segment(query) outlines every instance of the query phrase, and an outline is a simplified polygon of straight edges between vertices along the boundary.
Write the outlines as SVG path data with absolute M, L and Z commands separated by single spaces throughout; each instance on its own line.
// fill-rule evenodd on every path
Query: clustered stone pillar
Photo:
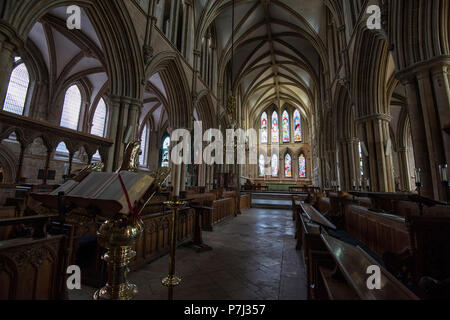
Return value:
M 123 159 L 123 155 L 125 148 L 125 143 L 127 143 L 138 139 L 137 134 L 137 130 L 140 108 L 143 104 L 138 100 L 124 97 L 110 96 L 111 104 L 111 119 L 109 131 L 109 138 L 114 141 L 113 147 L 111 147 L 108 158 L 107 167 L 107 171 L 113 171 L 119 167 Z M 128 137 L 128 141 L 124 140 Z
M 440 181 L 439 166 L 450 162 L 450 140 L 448 131 L 450 124 L 450 92 L 448 76 L 448 67 L 450 64 L 450 60 L 443 58 L 436 58 L 427 62 L 423 62 L 406 70 L 400 72 L 396 75 L 402 81 L 406 88 L 408 104 L 408 111 L 411 124 L 411 132 L 413 139 L 414 153 L 416 168 L 422 169 L 422 193 L 424 196 L 440 200 L 445 200 L 446 196 L 444 188 Z
M 365 166 L 365 168 L 370 168 L 370 172 L 365 175 L 370 177 L 371 190 L 375 192 L 395 192 L 395 184 L 393 171 L 392 148 L 393 143 L 390 139 L 390 129 L 389 125 L 391 120 L 390 116 L 382 114 L 374 114 L 361 121 L 362 125 L 362 135 L 369 154 L 369 166 Z
M 405 147 L 400 147 L 398 150 L 398 154 L 400 166 L 399 165 L 400 173 L 400 184 L 402 191 L 407 191 L 411 190 L 409 174 L 408 165 L 408 149 Z
M 345 190 L 349 190 L 354 187 L 358 187 L 357 182 L 361 177 L 358 169 L 359 167 L 359 161 L 358 142 L 359 142 L 357 138 L 353 138 L 340 142 L 342 165 L 341 169 L 342 171 L 342 183 L 341 187 Z

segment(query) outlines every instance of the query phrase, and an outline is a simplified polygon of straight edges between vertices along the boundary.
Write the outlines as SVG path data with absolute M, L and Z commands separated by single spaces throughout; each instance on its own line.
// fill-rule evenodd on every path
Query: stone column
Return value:
M 17 184 L 21 183 L 20 182 L 21 176 L 22 174 L 23 164 L 26 147 L 27 146 L 23 143 L 21 143 L 20 150 L 19 160 L 17 170 L 15 182 Z
M 110 96 L 110 99 L 112 104 L 111 109 L 111 120 L 110 124 L 109 137 L 114 143 L 110 150 L 108 157 L 107 170 L 110 172 L 116 170 L 121 165 L 125 148 L 125 137 L 130 129 L 131 134 L 128 142 L 131 142 L 137 139 L 138 124 L 138 120 L 140 109 L 143 103 L 138 100 L 125 97 Z
M 160 1 L 154 0 L 157 2 L 155 8 L 155 14 L 157 21 L 156 20 L 156 25 L 162 32 L 164 28 L 164 26 L 163 28 L 164 20 L 164 16 L 165 4 L 166 0 L 158 0 Z
M 440 125 L 440 129 L 449 131 L 450 125 L 450 97 L 449 72 L 450 60 L 447 64 L 439 64 L 432 68 L 431 73 L 433 87 L 435 96 L 436 110 L 438 114 L 438 118 Z M 450 165 L 450 135 L 441 131 L 443 142 L 442 146 L 443 146 L 445 155 L 446 163 Z
M 441 164 L 448 163 L 450 156 L 449 154 L 450 150 L 448 133 L 450 121 L 450 91 L 448 77 L 448 66 L 450 62 L 445 58 L 435 58 L 425 62 L 420 63 L 398 73 L 397 76 L 406 87 L 408 103 L 408 110 L 411 123 L 411 131 L 413 139 L 414 152 L 416 167 L 422 169 L 422 193 L 424 196 L 440 200 L 445 200 L 446 196 L 445 191 L 441 183 L 438 166 Z
M 407 148 L 401 146 L 398 150 L 399 163 L 400 175 L 400 181 L 402 190 L 411 190 L 409 173 L 408 166 L 408 152 Z
M 170 32 L 170 38 L 169 38 L 174 45 L 176 45 L 177 37 L 178 33 L 179 15 L 180 4 L 179 1 L 181 0 L 171 0 L 171 17 L 170 21 L 171 25 Z
M 14 52 L 15 46 L 4 40 L 6 40 L 0 33 L 0 107 L 3 109 L 4 102 L 6 97 L 7 90 L 9 83 L 10 77 L 14 63 Z
M 48 173 L 50 166 L 50 162 L 52 153 L 53 153 L 52 149 L 47 149 L 46 161 L 45 162 L 44 174 L 43 185 L 47 185 Z
M 375 192 L 395 192 L 395 184 L 393 172 L 392 150 L 387 150 L 390 135 L 389 124 L 391 120 L 390 116 L 382 114 L 373 114 L 358 120 L 362 125 L 362 129 L 363 135 L 369 156 L 369 174 L 365 176 L 370 177 L 371 190 Z M 391 148 L 393 143 L 391 140 Z

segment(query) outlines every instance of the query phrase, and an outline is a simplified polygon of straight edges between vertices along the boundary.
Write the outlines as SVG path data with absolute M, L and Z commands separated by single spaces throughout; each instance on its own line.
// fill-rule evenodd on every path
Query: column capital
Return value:
M 421 73 L 428 72 L 434 68 L 444 66 L 450 66 L 450 55 L 442 55 L 423 61 L 413 64 L 406 68 L 397 72 L 395 77 L 400 80 L 402 83 L 406 83 L 417 77 Z
M 356 120 L 357 123 L 362 123 L 374 120 L 380 120 L 388 122 L 390 122 L 392 121 L 392 117 L 390 115 L 386 114 L 369 114 L 371 115 L 366 115 L 361 117 L 357 119 Z

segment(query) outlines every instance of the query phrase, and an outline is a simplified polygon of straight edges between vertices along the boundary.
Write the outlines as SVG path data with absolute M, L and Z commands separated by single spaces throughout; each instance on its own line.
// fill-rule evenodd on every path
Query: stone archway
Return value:
M 17 164 L 18 160 L 14 153 L 7 147 L 1 144 L 0 145 L 0 166 L 3 172 L 1 180 L 0 178 L 0 183 L 12 184 L 15 183 L 16 178 L 17 174 Z

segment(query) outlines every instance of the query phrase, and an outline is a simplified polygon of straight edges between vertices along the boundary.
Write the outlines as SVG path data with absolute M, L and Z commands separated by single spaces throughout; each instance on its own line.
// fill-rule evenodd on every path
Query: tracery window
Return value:
M 263 144 L 267 144 L 268 142 L 268 116 L 266 112 L 264 112 L 261 117 L 261 143 Z
M 91 134 L 102 137 L 105 137 L 106 130 L 107 108 L 104 100 L 101 98 L 96 108 L 93 119 L 92 123 Z
M 287 178 L 291 178 L 292 176 L 292 159 L 290 155 L 291 154 L 286 154 L 285 159 L 285 177 Z
M 260 154 L 259 161 L 259 176 L 264 177 L 265 175 L 265 158 L 263 154 Z
M 149 129 L 149 127 L 147 123 L 144 127 L 144 128 L 141 135 L 141 153 L 139 157 L 139 161 L 140 165 L 144 167 L 147 166 L 148 152 Z
M 294 124 L 294 142 L 302 142 L 302 132 L 301 117 L 300 112 L 297 110 L 295 110 L 294 115 L 294 120 L 293 118 Z
M 279 125 L 278 114 L 275 110 L 272 115 L 272 143 L 279 143 Z
M 306 159 L 304 155 L 302 153 L 299 157 L 299 177 L 302 178 L 306 178 Z
M 362 145 L 360 141 L 359 143 L 359 161 L 361 176 L 362 179 L 364 175 L 364 165 L 363 160 Z
M 73 85 L 67 89 L 65 96 L 62 113 L 61 117 L 60 126 L 63 127 L 74 130 L 78 129 L 79 120 L 81 108 L 81 104 L 82 100 L 80 91 L 77 85 Z
M 290 141 L 290 119 L 287 110 L 285 110 L 282 115 L 283 131 L 283 142 L 285 143 L 289 143 Z
M 9 83 L 4 104 L 3 106 L 3 110 L 9 112 L 20 115 L 23 115 L 29 86 L 29 74 L 27 68 L 20 58 L 16 56 L 15 61 L 17 64 L 13 70 L 11 74 Z
M 274 177 L 278 177 L 279 169 L 279 160 L 277 155 L 275 153 L 272 157 L 271 165 L 272 167 L 272 176 Z
M 170 142 L 170 137 L 168 136 L 163 140 L 162 147 L 162 154 L 161 167 L 169 167 L 169 154 Z

